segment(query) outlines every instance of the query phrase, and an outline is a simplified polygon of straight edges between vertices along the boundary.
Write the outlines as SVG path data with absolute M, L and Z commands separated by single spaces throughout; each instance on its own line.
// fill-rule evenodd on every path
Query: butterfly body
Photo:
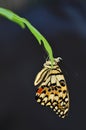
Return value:
M 63 118 L 67 115 L 69 108 L 69 94 L 67 89 L 67 85 L 63 74 L 58 64 L 58 63 L 60 60 L 59 58 L 55 58 L 54 61 L 53 66 L 51 66 L 51 61 L 49 61 L 49 60 L 44 63 L 44 68 L 37 74 L 34 84 L 35 86 L 39 85 L 39 86 L 36 92 L 36 98 L 37 102 L 44 106 L 48 106 L 53 109 L 56 113 L 57 115 L 58 113 L 59 117 Z

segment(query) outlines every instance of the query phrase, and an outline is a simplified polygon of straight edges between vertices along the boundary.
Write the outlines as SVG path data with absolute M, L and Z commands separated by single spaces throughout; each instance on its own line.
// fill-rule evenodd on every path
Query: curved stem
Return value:
M 52 65 L 53 67 L 53 60 L 54 60 L 53 56 L 53 52 L 51 47 L 49 43 L 41 33 L 32 25 L 31 24 L 28 20 L 19 16 L 10 10 L 6 9 L 0 7 L 0 15 L 4 16 L 5 17 L 13 22 L 17 23 L 19 25 L 23 28 L 25 28 L 25 24 L 27 27 L 38 41 L 39 44 L 41 45 L 43 43 L 45 49 L 48 55 L 50 60 L 51 60 Z

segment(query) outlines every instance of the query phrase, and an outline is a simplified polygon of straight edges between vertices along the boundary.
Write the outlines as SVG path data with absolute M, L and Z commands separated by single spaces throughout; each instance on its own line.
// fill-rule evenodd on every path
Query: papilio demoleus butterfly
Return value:
M 60 68 L 58 64 L 59 63 L 61 58 L 59 56 L 58 58 L 54 58 L 53 66 L 51 66 L 51 62 L 52 61 L 48 60 L 44 63 L 44 67 L 43 68 L 37 75 L 35 79 L 34 84 L 35 86 L 39 85 L 37 90 L 36 93 L 36 97 L 35 97 L 38 103 L 39 103 L 44 106 L 48 106 L 54 110 L 59 117 L 63 118 L 68 115 L 69 105 L 69 93 L 67 87 L 67 86 L 63 73 Z

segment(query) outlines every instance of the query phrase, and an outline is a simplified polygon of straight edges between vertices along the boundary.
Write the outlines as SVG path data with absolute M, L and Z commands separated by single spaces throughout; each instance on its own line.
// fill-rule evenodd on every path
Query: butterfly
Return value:
M 53 66 L 52 67 L 51 62 L 52 61 L 48 60 L 44 63 L 44 67 L 43 68 L 37 75 L 35 79 L 34 84 L 34 85 L 39 87 L 38 88 L 36 91 L 36 95 L 35 98 L 37 101 L 39 103 L 44 106 L 48 106 L 54 110 L 52 111 L 55 111 L 58 116 L 62 118 L 66 117 L 68 115 L 69 107 L 69 93 L 68 91 L 66 82 L 62 71 L 59 66 L 60 65 L 58 65 L 61 60 L 61 59 L 59 56 L 58 58 L 54 58 Z

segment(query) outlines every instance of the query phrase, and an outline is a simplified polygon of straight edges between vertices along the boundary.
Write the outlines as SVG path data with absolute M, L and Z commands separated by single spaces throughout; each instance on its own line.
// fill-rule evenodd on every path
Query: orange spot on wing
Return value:
M 40 94 L 42 92 L 43 88 L 39 88 L 37 92 L 38 93 Z

